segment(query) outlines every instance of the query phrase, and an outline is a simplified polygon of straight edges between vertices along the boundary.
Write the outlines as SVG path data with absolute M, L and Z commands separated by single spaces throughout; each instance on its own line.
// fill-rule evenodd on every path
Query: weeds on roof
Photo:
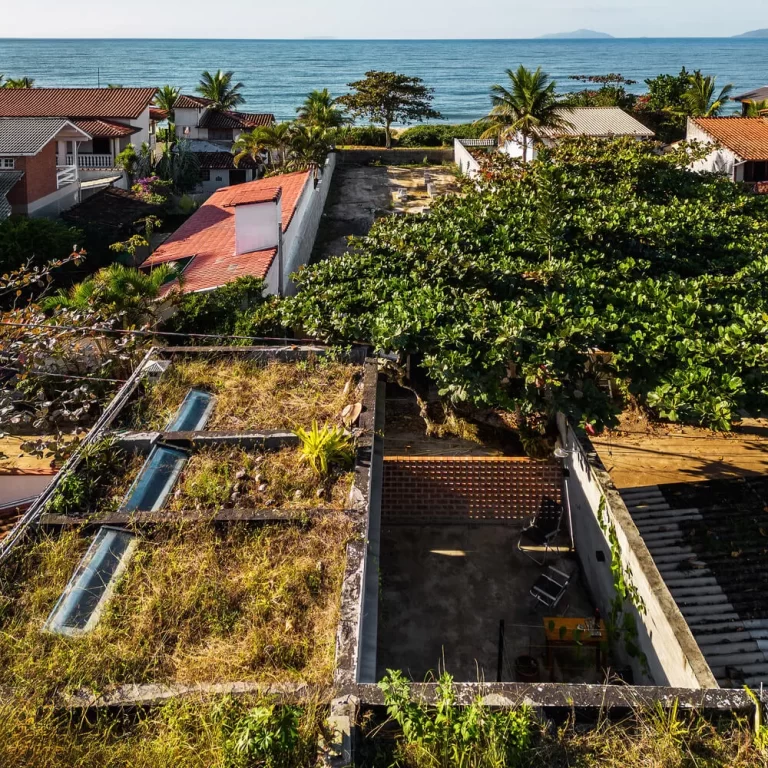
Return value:
M 57 537 L 43 536 L 5 566 L 0 585 L 0 686 L 37 694 L 82 687 L 98 690 L 109 684 L 161 682 L 271 681 L 321 683 L 331 681 L 346 545 L 352 534 L 351 524 L 343 515 L 329 514 L 302 525 L 228 526 L 221 532 L 209 524 L 182 524 L 145 530 L 129 565 L 93 632 L 74 638 L 40 632 L 41 627 L 72 574 L 90 539 L 71 529 Z
M 214 393 L 217 397 L 215 408 L 206 428 L 215 431 L 245 431 L 257 429 L 290 430 L 298 426 L 308 426 L 314 421 L 339 423 L 342 409 L 361 397 L 357 387 L 360 368 L 320 357 L 288 363 L 271 360 L 265 364 L 240 358 L 227 357 L 187 360 L 177 359 L 141 399 L 134 410 L 133 428 L 162 430 L 172 418 L 190 388 L 198 387 Z
M 192 455 L 167 506 L 168 511 L 207 511 L 216 512 L 223 507 L 260 508 L 322 508 L 344 509 L 354 477 L 352 472 L 333 472 L 321 477 L 306 463 L 302 461 L 300 449 L 291 447 L 273 451 L 248 451 L 223 447 L 201 449 Z
M 30 768 L 70 768 L 75 765 L 90 768 L 116 768 L 121 765 L 136 768 L 244 768 L 252 766 L 275 768 L 309 768 L 317 764 L 319 740 L 328 737 L 326 721 L 327 707 L 317 699 L 310 699 L 297 706 L 278 707 L 270 700 L 251 697 L 236 700 L 228 697 L 217 701 L 199 698 L 175 699 L 156 709 L 114 713 L 103 711 L 90 720 L 78 712 L 63 712 L 20 698 L 0 703 L 0 765 Z

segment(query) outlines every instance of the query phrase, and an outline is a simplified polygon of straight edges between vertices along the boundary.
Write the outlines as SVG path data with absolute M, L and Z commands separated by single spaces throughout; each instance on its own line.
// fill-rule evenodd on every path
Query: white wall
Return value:
M 704 159 L 691 163 L 690 168 L 698 172 L 712 172 L 724 174 L 732 180 L 737 181 L 743 181 L 744 166 L 734 152 L 724 147 L 717 148 L 713 147 L 713 151 Z M 715 143 L 711 136 L 690 119 L 687 121 L 686 141 L 696 140 L 706 144 L 714 145 Z
M 204 110 L 202 109 L 183 108 L 183 109 L 176 108 L 174 111 L 176 132 L 179 139 L 207 139 L 207 130 L 201 129 L 198 126 Z M 183 132 L 187 126 L 190 130 L 189 135 Z
M 62 186 L 57 190 L 24 206 L 14 206 L 14 213 L 23 213 L 31 217 L 39 217 L 54 218 L 80 201 L 80 181 Z
M 276 202 L 265 202 L 237 205 L 235 210 L 236 255 L 273 248 L 279 246 L 279 231 L 282 212 L 282 202 L 279 198 Z
M 454 162 L 459 168 L 460 172 L 473 179 L 478 175 L 480 168 L 479 164 L 466 147 L 461 142 L 459 139 L 454 139 Z
M 319 172 L 320 177 L 316 188 L 311 174 L 298 202 L 295 214 L 287 232 L 283 234 L 284 292 L 288 295 L 295 295 L 296 287 L 289 277 L 301 267 L 307 264 L 310 258 L 335 168 L 337 156 L 334 151 L 328 156 L 323 170 Z
M 607 474 L 588 458 L 572 429 L 560 413 L 558 420 L 562 442 L 572 454 L 564 461 L 571 474 L 566 481 L 571 511 L 574 542 L 582 573 L 605 618 L 616 593 L 611 568 L 611 546 L 597 518 L 601 498 L 605 498 L 604 517 L 615 527 L 622 563 L 629 573 L 647 612 L 642 614 L 626 600 L 623 608 L 634 617 L 638 632 L 637 642 L 647 658 L 650 676 L 644 672 L 641 664 L 627 655 L 622 641 L 615 643 L 614 651 L 624 663 L 632 664 L 636 684 L 653 683 L 657 685 L 690 688 L 717 688 L 717 684 L 685 620 L 674 601 L 626 507 Z M 598 560 L 597 552 L 603 552 L 604 562 Z
M 50 474 L 24 474 L 0 475 L 0 506 L 37 496 L 45 490 L 55 477 L 55 473 Z
M 519 135 L 513 140 L 508 141 L 501 147 L 499 151 L 513 158 L 522 158 L 523 154 L 523 147 L 527 142 L 527 150 L 526 159 L 531 160 L 535 159 L 537 153 L 533 140 L 529 138 L 525 140 Z

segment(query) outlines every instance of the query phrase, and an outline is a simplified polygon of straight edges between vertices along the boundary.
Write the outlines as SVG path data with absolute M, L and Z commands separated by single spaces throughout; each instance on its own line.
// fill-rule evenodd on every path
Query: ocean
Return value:
M 662 38 L 656 39 L 560 40 L 372 40 L 129 40 L 42 40 L 0 39 L 0 72 L 9 77 L 30 76 L 41 86 L 103 86 L 109 83 L 135 86 L 172 84 L 192 93 L 202 70 L 232 69 L 243 84 L 247 111 L 273 112 L 280 120 L 292 118 L 307 91 L 328 87 L 335 96 L 344 92 L 347 84 L 371 69 L 394 70 L 420 77 L 435 90 L 434 104 L 446 122 L 470 122 L 489 111 L 488 87 L 502 81 L 507 68 L 542 66 L 557 82 L 559 91 L 572 91 L 585 87 L 568 76 L 619 73 L 638 82 L 631 90 L 642 92 L 644 79 L 662 73 L 677 73 L 682 66 L 717 76 L 718 87 L 733 82 L 736 94 L 768 83 L 768 39 L 733 39 Z

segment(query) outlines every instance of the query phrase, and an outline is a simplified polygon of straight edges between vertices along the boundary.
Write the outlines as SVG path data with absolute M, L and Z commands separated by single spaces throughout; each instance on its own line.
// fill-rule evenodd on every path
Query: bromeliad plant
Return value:
M 348 467 L 353 461 L 353 443 L 351 437 L 340 427 L 326 424 L 323 428 L 318 427 L 317 421 L 313 421 L 310 431 L 298 426 L 295 432 L 301 443 L 302 459 L 310 464 L 317 474 L 323 477 L 328 476 L 333 465 Z

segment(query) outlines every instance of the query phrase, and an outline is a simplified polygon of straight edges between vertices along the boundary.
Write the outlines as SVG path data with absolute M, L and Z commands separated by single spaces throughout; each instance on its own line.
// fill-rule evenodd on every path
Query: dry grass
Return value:
M 286 448 L 276 451 L 253 451 L 219 447 L 202 449 L 191 457 L 184 470 L 168 507 L 171 511 L 217 511 L 223 506 L 235 506 L 247 508 L 275 507 L 314 508 L 321 506 L 325 508 L 343 509 L 346 504 L 354 475 L 350 472 L 334 475 L 323 481 L 306 462 L 302 461 L 299 448 Z
M 216 405 L 206 428 L 210 430 L 241 431 L 259 429 L 279 429 L 290 430 L 298 426 L 309 426 L 313 420 L 338 423 L 342 409 L 360 398 L 355 378 L 360 372 L 360 367 L 319 358 L 292 363 L 271 361 L 264 365 L 257 362 L 229 357 L 216 359 L 177 360 L 168 369 L 158 383 L 153 386 L 140 401 L 140 411 L 133 416 L 134 428 L 162 430 L 169 423 L 190 387 L 199 387 L 216 394 Z
M 127 571 L 95 630 L 77 639 L 42 633 L 40 629 L 89 542 L 75 531 L 40 539 L 5 570 L 0 596 L 0 685 L 38 693 L 83 686 L 98 689 L 108 684 L 158 682 L 210 682 L 239 680 L 327 682 L 331 677 L 346 546 L 352 526 L 341 514 L 312 520 L 304 526 L 269 525 L 261 527 L 231 526 L 219 534 L 208 524 L 158 528 L 141 540 Z

